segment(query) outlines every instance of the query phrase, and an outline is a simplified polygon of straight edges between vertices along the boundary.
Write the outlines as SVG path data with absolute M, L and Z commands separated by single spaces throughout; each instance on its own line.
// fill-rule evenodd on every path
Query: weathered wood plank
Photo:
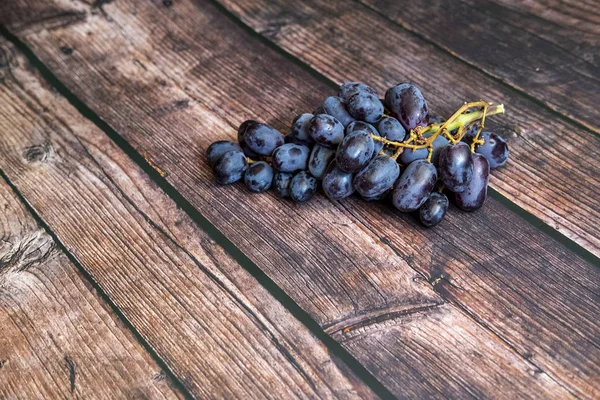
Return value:
M 108 304 L 99 297 L 86 279 L 58 248 L 52 238 L 39 226 L 3 180 L 0 180 L 0 305 L 0 399 L 30 398 L 183 398 L 182 394 L 170 386 L 169 380 L 161 369 L 111 310 Z
M 430 1 L 422 0 L 416 1 L 360 0 L 387 18 L 443 47 L 459 58 L 537 99 L 551 108 L 600 133 L 600 114 L 597 105 L 600 100 L 600 68 L 577 56 L 569 49 L 564 49 L 515 23 L 520 20 L 520 14 L 498 5 L 495 1 L 464 0 L 460 1 L 442 0 Z M 565 13 L 569 7 L 565 5 L 563 9 Z
M 600 195 L 600 181 L 592 177 L 600 175 L 600 167 L 596 161 L 600 155 L 600 137 L 558 118 L 551 112 L 413 35 L 401 29 L 397 25 L 359 3 L 345 2 L 330 3 L 320 0 L 298 3 L 283 0 L 266 2 L 261 0 L 220 1 L 255 30 L 339 84 L 350 79 L 369 82 L 382 92 L 400 81 L 412 81 L 421 89 L 435 112 L 450 116 L 462 102 L 481 98 L 507 105 L 507 115 L 491 119 L 488 126 L 507 139 L 511 150 L 510 162 L 492 175 L 491 185 L 503 195 L 594 254 L 600 257 L 600 215 L 598 211 Z M 356 21 L 361 21 L 361 29 L 354 29 Z
M 394 219 L 393 226 L 404 235 L 394 239 L 393 252 L 377 240 L 390 242 L 356 220 L 353 209 L 360 206 L 371 220 L 389 221 L 389 209 L 352 200 L 334 206 L 321 198 L 301 207 L 279 202 L 271 196 L 250 196 L 238 187 L 215 187 L 210 173 L 201 162 L 206 147 L 213 139 L 236 136 L 228 124 L 237 124 L 250 115 L 265 115 L 279 127 L 295 113 L 309 109 L 332 89 L 254 39 L 207 4 L 201 3 L 201 11 L 189 2 L 179 2 L 172 9 L 158 3 L 117 3 L 106 5 L 102 16 L 88 15 L 85 23 L 38 33 L 33 25 L 22 36 L 76 94 L 134 145 L 185 197 L 234 241 L 306 310 L 332 333 L 345 326 L 368 325 L 384 319 L 402 325 L 399 316 L 438 306 L 443 299 L 432 294 L 430 280 L 437 288 L 442 271 L 446 280 L 465 279 L 478 291 L 463 298 L 472 302 L 467 310 L 458 297 L 450 299 L 508 343 L 519 345 L 515 350 L 529 361 L 515 370 L 497 362 L 494 367 L 526 385 L 513 385 L 515 392 L 505 391 L 503 396 L 519 393 L 518 387 L 527 387 L 532 398 L 540 393 L 522 374 L 528 368 L 553 370 L 557 379 L 579 393 L 596 391 L 597 366 L 593 363 L 597 348 L 587 343 L 584 349 L 547 350 L 559 337 L 567 341 L 578 338 L 576 329 L 555 322 L 562 312 L 552 303 L 542 310 L 520 307 L 518 293 L 532 289 L 542 305 L 547 297 L 558 295 L 574 299 L 573 316 L 588 319 L 585 324 L 594 324 L 597 298 L 588 293 L 598 289 L 595 270 L 491 200 L 482 212 L 470 215 L 467 225 L 461 213 L 451 215 L 448 222 L 467 241 L 448 241 L 444 230 L 422 231 L 407 216 Z M 390 367 L 398 373 L 394 374 L 375 368 L 371 370 L 399 394 L 429 393 L 434 387 L 431 375 L 396 360 Z M 467 373 L 473 354 L 453 350 L 469 347 L 470 338 L 458 335 L 463 339 L 448 344 L 453 348 L 435 350 L 458 355 L 449 374 L 461 375 L 470 385 L 456 385 L 466 397 L 472 391 L 500 396 L 487 378 L 493 370 L 474 377 Z M 462 316 L 454 307 L 443 308 L 449 320 L 466 321 L 465 329 L 478 334 L 488 359 L 511 360 L 514 355 L 500 340 Z M 564 286 L 553 285 L 547 293 L 531 287 L 540 271 L 549 269 L 564 279 Z M 513 288 L 493 278 L 507 259 L 515 279 Z M 547 388 L 546 396 L 566 395 L 542 374 L 531 374 L 535 382 Z M 499 229 L 503 232 L 490 247 L 485 243 L 464 247 L 478 235 L 491 239 Z M 541 329 L 533 335 L 522 335 L 522 328 L 535 322 Z M 354 355 L 368 364 L 375 353 L 358 351 Z M 510 310 L 494 306 L 498 299 L 514 300 Z M 367 334 L 365 346 L 382 346 Z M 480 304 L 493 308 L 493 312 L 479 313 Z M 58 49 L 65 46 L 74 50 L 67 56 Z M 515 322 L 506 326 L 504 321 L 509 318 Z M 522 275 L 514 272 L 523 267 Z
M 66 100 L 50 90 L 29 67 L 22 56 L 4 42 L 2 48 L 8 62 L 1 71 L 3 84 L 0 88 L 0 129 L 4 132 L 0 139 L 1 168 L 87 271 L 189 391 L 198 398 L 219 397 L 246 398 L 370 398 L 374 395 L 300 323 L 251 276 L 230 258 L 211 240 L 162 192 L 94 125 L 80 115 Z

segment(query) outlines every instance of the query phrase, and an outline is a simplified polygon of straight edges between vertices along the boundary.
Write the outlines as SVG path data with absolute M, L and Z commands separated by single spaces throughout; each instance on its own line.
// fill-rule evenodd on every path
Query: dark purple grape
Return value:
M 241 147 L 237 143 L 230 141 L 216 141 L 209 146 L 206 153 L 207 155 L 207 160 L 210 166 L 213 166 L 215 163 L 221 156 L 230 151 L 242 151 Z
M 342 124 L 332 116 L 325 114 L 318 114 L 310 119 L 309 130 L 310 136 L 319 144 L 326 147 L 335 148 L 343 140 L 344 134 L 344 128 Z
M 312 176 L 320 180 L 322 179 L 325 172 L 327 168 L 331 161 L 335 158 L 336 150 L 318 145 L 315 145 L 312 150 L 309 160 L 308 165 L 308 169 Z
M 352 180 L 353 180 L 353 174 L 342 171 L 338 166 L 334 160 L 329 165 L 323 177 L 322 184 L 323 190 L 328 197 L 333 200 L 339 200 L 350 196 L 354 191 Z
M 338 93 L 338 97 L 342 98 L 346 103 L 355 93 L 362 93 L 371 94 L 375 96 L 379 96 L 376 91 L 370 87 L 362 83 L 358 82 L 346 82 L 340 86 Z
M 439 155 L 438 163 L 438 167 L 440 174 L 440 178 L 448 190 L 455 192 L 461 192 L 466 189 L 473 176 L 473 159 L 470 146 L 463 142 L 460 142 L 455 145 L 448 145 L 442 148 Z
M 338 146 L 336 154 L 336 161 L 339 168 L 350 173 L 355 173 L 361 169 L 371 160 L 374 149 L 374 142 L 370 133 L 365 130 L 361 131 L 355 131 L 346 136 L 340 145 Z
M 382 194 L 392 186 L 400 174 L 400 168 L 396 161 L 385 155 L 378 155 L 365 166 L 361 171 L 357 173 L 353 180 L 354 187 L 359 194 L 366 198 L 371 198 Z
M 504 165 L 508 159 L 509 155 L 509 150 L 506 141 L 501 137 L 494 133 L 488 132 L 483 132 L 480 136 L 484 141 L 484 144 L 476 146 L 475 152 L 484 156 L 487 160 L 491 169 L 494 169 Z
M 486 158 L 482 154 L 475 153 L 473 156 L 473 161 L 474 167 L 473 176 L 471 180 L 464 191 L 453 194 L 455 204 L 460 208 L 466 211 L 474 211 L 480 208 L 484 204 L 487 194 L 490 167 Z
M 396 118 L 390 117 L 384 117 L 378 122 L 377 129 L 380 135 L 381 136 L 386 138 L 391 141 L 401 142 L 405 139 L 406 135 L 406 131 L 400 122 Z
M 254 158 L 258 157 L 258 154 L 249 148 L 245 142 L 244 136 L 247 129 L 251 127 L 255 127 L 259 122 L 252 120 L 246 120 L 239 126 L 238 131 L 238 141 L 239 145 L 247 157 Z
M 478 131 L 479 127 L 479 122 L 476 122 L 469 127 L 465 126 L 465 133 L 462 139 L 460 140 L 470 145 L 475 137 Z
M 315 195 L 317 188 L 317 180 L 305 171 L 301 171 L 292 178 L 289 189 L 290 191 L 290 196 L 294 201 L 299 203 L 303 203 L 311 199 Z
M 248 163 L 245 155 L 239 151 L 229 151 L 220 157 L 214 164 L 213 169 L 217 182 L 224 185 L 234 183 L 241 179 L 248 166 Z
M 344 101 L 341 97 L 329 96 L 324 102 L 322 106 L 325 113 L 332 116 L 340 122 L 345 127 L 356 120 L 349 114 Z
M 448 199 L 444 194 L 436 192 L 432 192 L 430 196 L 420 208 L 419 211 L 420 220 L 424 226 L 431 227 L 437 225 L 443 219 L 446 214 L 448 207 L 449 203 Z
M 280 172 L 276 172 L 274 176 L 273 183 L 273 187 L 275 192 L 277 196 L 282 198 L 286 198 L 290 197 L 290 189 L 289 189 L 291 181 L 294 175 L 293 173 Z
M 354 121 L 347 126 L 345 130 L 346 135 L 348 135 L 353 132 L 358 131 L 365 130 L 374 135 L 380 136 L 378 135 L 380 135 L 376 128 L 372 125 L 366 122 L 362 121 Z
M 353 118 L 370 123 L 376 123 L 382 116 L 385 108 L 377 96 L 369 93 L 363 93 L 359 92 L 350 97 L 347 103 L 347 107 L 348 111 Z
M 274 173 L 273 168 L 267 163 L 263 161 L 259 161 L 250 165 L 246 170 L 244 176 L 244 182 L 250 191 L 259 193 L 267 191 L 272 185 Z
M 246 146 L 252 151 L 260 155 L 266 156 L 270 156 L 276 148 L 284 144 L 284 139 L 280 132 L 265 124 L 254 121 L 248 125 L 243 133 L 243 140 Z
M 385 102 L 392 115 L 400 122 L 408 132 L 418 126 L 426 126 L 429 120 L 428 107 L 427 103 L 419 89 L 410 84 L 402 83 L 387 90 L 385 97 Z
M 310 135 L 309 131 L 309 127 L 310 121 L 314 114 L 305 113 L 298 116 L 293 120 L 291 129 L 290 130 L 290 134 L 294 140 L 290 139 L 289 142 L 299 144 L 305 145 L 310 148 L 314 145 L 314 141 Z
M 302 145 L 291 143 L 287 143 L 279 147 L 273 152 L 272 159 L 273 167 L 282 172 L 294 172 L 307 169 L 308 159 L 310 152 L 309 148 Z
M 411 212 L 417 210 L 427 199 L 432 191 L 437 179 L 437 172 L 435 166 L 428 161 L 419 159 L 413 162 L 406 168 L 395 185 L 393 191 L 393 203 L 396 208 L 403 212 Z

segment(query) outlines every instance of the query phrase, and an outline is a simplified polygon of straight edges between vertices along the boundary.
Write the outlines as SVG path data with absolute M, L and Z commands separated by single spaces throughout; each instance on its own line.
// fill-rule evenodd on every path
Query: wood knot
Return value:
M 48 158 L 51 151 L 51 146 L 48 144 L 42 144 L 30 146 L 25 148 L 23 153 L 24 157 L 27 161 L 31 163 L 36 162 L 45 162 Z
M 73 53 L 73 49 L 69 47 L 65 46 L 61 46 L 60 49 L 63 54 L 67 55 L 71 55 Z
M 173 1 L 171 0 L 163 0 L 162 2 L 165 7 L 171 7 L 173 5 Z

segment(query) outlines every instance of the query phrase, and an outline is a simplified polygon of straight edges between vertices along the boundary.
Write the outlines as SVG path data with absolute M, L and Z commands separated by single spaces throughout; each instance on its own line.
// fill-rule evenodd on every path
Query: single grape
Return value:
M 410 84 L 402 83 L 387 90 L 385 97 L 385 103 L 392 115 L 402 124 L 406 131 L 410 131 L 418 126 L 426 126 L 429 120 L 428 105 L 419 89 Z
M 347 105 L 348 111 L 353 118 L 370 123 L 376 123 L 382 116 L 385 108 L 377 96 L 369 93 L 359 92 L 349 98 Z
M 365 130 L 374 135 L 380 136 L 380 135 L 376 128 L 372 125 L 366 122 L 362 121 L 354 121 L 347 126 L 345 130 L 345 134 L 348 135 L 353 132 Z
M 317 180 L 305 171 L 301 171 L 292 178 L 289 189 L 290 189 L 290 196 L 294 201 L 299 203 L 303 203 L 311 199 L 315 195 L 317 188 Z
M 367 198 L 371 198 L 382 194 L 392 186 L 400 174 L 400 168 L 396 161 L 385 155 L 378 155 L 372 160 L 359 172 L 355 176 L 353 180 L 354 187 L 361 196 Z
M 419 211 L 420 220 L 424 226 L 431 227 L 437 225 L 443 219 L 446 214 L 448 207 L 449 203 L 448 199 L 444 194 L 436 192 L 432 192 L 428 199 L 424 203 L 420 208 Z
M 411 212 L 416 210 L 425 202 L 432 191 L 437 179 L 437 172 L 435 166 L 428 161 L 420 159 L 413 162 L 406 168 L 395 185 L 393 191 L 393 203 L 396 208 L 403 212 Z
M 254 152 L 260 155 L 266 156 L 270 156 L 276 148 L 284 144 L 284 139 L 280 132 L 269 126 L 263 123 L 258 123 L 254 121 L 254 123 L 248 125 L 243 134 L 243 139 L 247 147 Z
M 277 196 L 282 198 L 286 198 L 290 197 L 290 189 L 289 189 L 291 181 L 294 175 L 293 173 L 280 172 L 276 172 L 274 176 L 273 183 L 273 187 Z
M 322 106 L 326 114 L 333 116 L 336 119 L 345 127 L 351 123 L 356 120 L 349 114 L 344 101 L 341 97 L 329 96 L 324 102 Z
M 509 151 L 508 146 L 505 140 L 497 134 L 490 132 L 482 132 L 480 136 L 484 141 L 484 144 L 476 146 L 475 152 L 484 156 L 487 160 L 491 169 L 494 169 L 504 165 L 508 159 L 509 155 Z
M 259 193 L 267 191 L 272 185 L 274 173 L 273 168 L 267 163 L 263 161 L 259 161 L 250 165 L 246 170 L 244 176 L 244 182 L 250 191 Z
M 371 160 L 375 146 L 371 134 L 365 130 L 360 131 L 355 131 L 346 136 L 338 147 L 336 154 L 336 161 L 340 169 L 350 173 L 355 173 L 361 169 Z
M 335 148 L 338 144 L 342 142 L 344 135 L 344 128 L 342 124 L 332 116 L 325 114 L 319 114 L 311 118 L 309 126 L 309 132 L 311 137 L 319 144 L 326 147 Z
M 230 141 L 216 141 L 209 146 L 206 153 L 207 155 L 207 160 L 210 166 L 213 166 L 218 159 L 228 151 L 242 151 L 241 147 L 237 143 Z
M 473 159 L 470 146 L 463 142 L 460 142 L 455 145 L 448 145 L 442 148 L 439 155 L 438 166 L 441 180 L 448 190 L 455 192 L 461 192 L 466 189 L 473 176 Z
M 233 183 L 241 179 L 248 166 L 247 158 L 241 151 L 229 151 L 221 156 L 214 164 L 213 167 L 217 182 L 224 185 Z
M 282 172 L 294 172 L 307 169 L 308 159 L 310 152 L 309 148 L 303 145 L 288 143 L 279 147 L 273 152 L 272 159 L 273 167 Z
M 436 166 L 438 166 L 439 158 L 442 149 L 448 145 L 449 141 L 444 136 L 440 134 L 432 143 L 433 147 L 431 162 Z
M 473 156 L 473 161 L 474 167 L 473 176 L 471 180 L 464 191 L 453 194 L 455 204 L 460 208 L 466 211 L 474 211 L 480 208 L 484 203 L 487 195 L 490 167 L 486 157 L 480 154 L 476 153 Z
M 400 122 L 396 118 L 390 117 L 384 117 L 378 122 L 377 129 L 380 135 L 391 141 L 401 142 L 405 139 L 406 135 L 406 131 Z
M 310 135 L 309 131 L 309 127 L 310 121 L 314 114 L 305 113 L 298 116 L 293 120 L 291 129 L 290 130 L 290 135 L 294 138 L 288 142 L 305 145 L 310 148 L 314 145 L 314 141 Z
M 346 82 L 339 87 L 338 96 L 346 102 L 356 93 L 362 93 L 371 94 L 375 96 L 378 95 L 376 91 L 370 87 L 362 83 L 358 82 Z
M 322 185 L 323 190 L 328 197 L 333 200 L 339 200 L 350 196 L 354 191 L 352 180 L 353 180 L 353 174 L 345 172 L 338 167 L 335 161 L 332 160 L 323 176 Z
M 308 169 L 312 176 L 320 180 L 322 179 L 325 172 L 327 168 L 331 161 L 335 158 L 336 150 L 318 145 L 315 145 L 312 150 L 309 160 L 308 165 Z
M 259 122 L 252 120 L 246 120 L 239 126 L 238 131 L 238 141 L 239 145 L 247 157 L 254 158 L 258 157 L 258 154 L 252 150 L 248 147 L 245 141 L 245 137 L 244 137 L 246 130 L 251 127 L 255 127 Z

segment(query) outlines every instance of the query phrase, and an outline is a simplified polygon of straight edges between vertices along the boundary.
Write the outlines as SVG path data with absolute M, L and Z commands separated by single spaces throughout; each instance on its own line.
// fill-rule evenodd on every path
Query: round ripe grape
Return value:
M 473 176 L 471 180 L 464 191 L 453 194 L 455 204 L 464 211 L 474 211 L 480 208 L 484 203 L 487 196 L 487 192 L 489 177 L 490 166 L 486 158 L 482 154 L 475 153 L 473 156 L 474 169 Z
M 350 97 L 347 103 L 348 111 L 353 118 L 370 123 L 376 123 L 382 116 L 385 108 L 377 96 L 369 93 L 363 93 L 359 92 Z
M 302 145 L 291 143 L 287 143 L 279 147 L 273 152 L 272 159 L 273 167 L 282 172 L 294 172 L 307 169 L 308 159 L 310 152 L 309 148 Z
M 428 105 L 419 89 L 410 84 L 402 83 L 387 90 L 385 97 L 385 102 L 392 115 L 402 124 L 406 131 L 410 131 L 418 126 L 427 126 L 429 119 Z
M 333 96 L 329 96 L 324 102 L 322 106 L 326 114 L 333 116 L 336 119 L 345 127 L 351 123 L 355 120 L 348 112 L 346 105 L 342 98 Z
M 342 171 L 338 166 L 334 160 L 329 165 L 323 177 L 322 184 L 323 192 L 332 200 L 339 200 L 350 196 L 354 191 L 352 180 L 353 180 L 353 174 Z
M 406 131 L 400 122 L 396 118 L 390 117 L 384 117 L 378 122 L 377 129 L 380 135 L 381 136 L 386 138 L 391 141 L 401 142 L 405 139 L 406 135 Z
M 334 148 L 343 140 L 344 134 L 344 128 L 342 124 L 332 116 L 325 114 L 319 114 L 311 118 L 309 126 L 309 131 L 310 135 L 315 141 L 317 143 L 325 147 Z
M 442 148 L 439 155 L 438 162 L 438 168 L 442 182 L 448 190 L 455 192 L 461 192 L 466 189 L 473 176 L 473 159 L 470 146 L 463 142 L 460 142 L 455 145 L 448 145 Z
M 290 189 L 289 189 L 291 181 L 293 177 L 293 173 L 280 172 L 276 172 L 273 181 L 273 185 L 275 192 L 277 196 L 282 198 L 286 198 L 290 197 Z
M 406 168 L 395 185 L 393 191 L 393 203 L 396 208 L 403 212 L 411 212 L 417 210 L 427 199 L 433 189 L 437 179 L 437 172 L 435 166 L 428 161 L 420 159 L 413 162 Z
M 315 145 L 312 150 L 309 160 L 308 165 L 308 169 L 312 176 L 313 176 L 319 180 L 321 180 L 327 168 L 331 161 L 335 158 L 336 150 L 318 145 Z
M 372 160 L 360 171 L 356 174 L 353 180 L 354 187 L 361 196 L 367 198 L 371 198 L 382 194 L 392 186 L 400 174 L 400 169 L 396 161 L 385 155 L 379 155 Z
M 479 145 L 475 148 L 475 152 L 484 156 L 487 160 L 491 169 L 494 169 L 504 165 L 508 159 L 509 155 L 509 150 L 506 141 L 501 137 L 494 133 L 488 132 L 483 132 L 480 136 L 484 141 L 484 145 Z
M 257 123 L 248 127 L 243 134 L 243 138 L 245 143 L 249 149 L 260 155 L 266 156 L 270 156 L 276 148 L 284 144 L 284 139 L 280 132 L 269 126 L 263 123 Z
M 244 182 L 250 191 L 260 193 L 267 191 L 272 185 L 274 173 L 273 168 L 267 163 L 263 161 L 259 161 L 252 164 L 246 169 L 244 176 Z
M 241 179 L 248 166 L 246 157 L 241 151 L 229 151 L 220 157 L 215 163 L 213 167 L 216 179 L 219 184 L 230 184 L 236 182 Z
M 361 131 L 355 131 L 346 136 L 340 145 L 338 146 L 336 154 L 336 160 L 338 167 L 344 171 L 351 173 L 357 172 L 361 169 L 371 160 L 374 149 L 374 142 L 370 133 L 365 130 Z
M 432 192 L 430 196 L 420 208 L 419 211 L 420 220 L 422 224 L 428 227 L 432 227 L 440 223 L 446 214 L 449 203 L 448 198 L 444 194 L 436 192 Z
M 305 171 L 301 171 L 292 178 L 290 185 L 290 196 L 295 202 L 302 203 L 306 202 L 311 199 L 315 195 L 317 188 L 317 180 Z
M 206 153 L 208 162 L 210 166 L 213 166 L 218 159 L 228 151 L 243 151 L 237 143 L 230 141 L 216 141 L 209 146 Z
M 372 88 L 362 83 L 358 82 L 346 82 L 339 87 L 338 96 L 346 102 L 356 93 L 362 93 L 371 94 L 375 96 L 378 96 L 377 92 Z
M 290 133 L 294 140 L 290 140 L 291 143 L 294 143 L 306 145 L 311 148 L 313 144 L 314 146 L 314 141 L 310 135 L 308 130 L 311 118 L 313 117 L 313 114 L 305 113 L 298 116 L 293 120 L 291 129 Z

